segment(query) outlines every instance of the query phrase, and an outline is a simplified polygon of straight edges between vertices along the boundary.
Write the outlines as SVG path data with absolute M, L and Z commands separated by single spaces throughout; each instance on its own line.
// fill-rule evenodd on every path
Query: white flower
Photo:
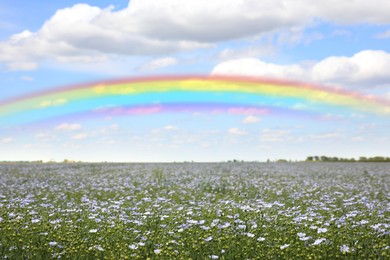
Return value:
M 318 245 L 322 243 L 322 242 L 326 240 L 325 238 L 319 238 L 321 239 L 316 239 L 314 243 L 311 245 Z
M 382 224 L 380 223 L 374 225 L 372 225 L 371 228 L 376 229 L 376 230 L 380 228 Z
M 222 229 L 227 228 L 231 225 L 229 222 L 226 222 L 222 225 L 218 225 L 218 228 Z
M 211 236 L 206 238 L 205 237 L 204 241 L 208 242 L 212 240 L 214 238 Z
M 154 252 L 156 254 L 160 254 L 161 253 L 161 249 L 155 249 Z
M 300 237 L 305 237 L 307 235 L 304 233 L 300 233 L 302 232 L 296 234 Z
M 138 245 L 134 244 L 130 245 L 129 244 L 129 248 L 134 250 L 138 249 Z
M 290 246 L 288 245 L 290 244 L 285 244 L 281 246 L 280 249 L 282 250 Z
M 216 255 L 209 255 L 209 258 L 213 259 L 217 259 L 220 257 Z
M 251 238 L 255 236 L 255 235 L 251 233 L 247 233 L 247 236 Z
M 93 229 L 89 230 L 89 233 L 97 233 L 98 230 L 96 229 Z
M 238 228 L 241 229 L 246 229 L 246 225 L 238 225 Z
M 214 219 L 211 224 L 212 227 L 216 226 L 218 222 L 219 224 L 220 220 L 218 219 Z
M 350 251 L 350 247 L 344 244 L 345 245 L 340 246 L 340 252 L 345 253 L 349 252 Z
M 317 232 L 320 233 L 324 233 L 328 231 L 328 229 L 326 228 L 318 228 Z
M 308 236 L 306 237 L 300 237 L 299 239 L 302 241 L 306 241 L 310 239 L 312 237 Z
M 49 246 L 56 246 L 58 243 L 54 241 L 53 242 L 49 242 Z
M 187 223 L 192 224 L 196 224 L 199 222 L 197 220 L 193 220 L 189 219 L 191 220 L 187 220 Z
M 100 251 L 104 251 L 104 249 L 100 246 L 102 245 L 96 245 L 92 247 L 89 248 L 92 249 L 93 248 L 99 250 Z
M 202 227 L 202 229 L 207 231 L 208 229 L 209 231 L 210 227 L 204 226 L 200 226 L 201 229 Z
M 260 237 L 256 240 L 261 242 L 266 240 L 265 239 L 264 237 Z

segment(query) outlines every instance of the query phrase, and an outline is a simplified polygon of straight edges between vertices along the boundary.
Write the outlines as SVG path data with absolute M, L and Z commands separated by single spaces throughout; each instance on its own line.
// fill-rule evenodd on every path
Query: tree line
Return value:
M 359 159 L 351 158 L 327 157 L 329 156 L 308 156 L 306 159 L 307 162 L 390 162 L 390 157 L 374 156 L 376 157 L 359 157 Z

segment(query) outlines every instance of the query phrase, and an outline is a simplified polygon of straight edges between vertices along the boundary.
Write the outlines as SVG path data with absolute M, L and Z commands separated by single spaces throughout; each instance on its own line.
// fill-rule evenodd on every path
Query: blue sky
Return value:
M 385 0 L 363 1 L 324 1 L 317 3 L 307 0 L 242 1 L 228 0 L 190 0 L 76 1 L 5 1 L 0 2 L 0 101 L 34 92 L 86 82 L 146 75 L 212 74 L 258 76 L 312 83 L 333 87 L 390 100 L 390 15 L 390 2 Z M 271 116 L 194 113 L 159 114 L 94 120 L 69 119 L 27 131 L 21 126 L 15 128 L 0 121 L 0 160 L 58 160 L 68 159 L 90 161 L 220 161 L 232 159 L 259 160 L 284 158 L 291 159 L 303 159 L 309 155 L 322 155 L 348 157 L 383 155 L 390 156 L 389 117 L 356 113 L 351 110 L 350 117 L 334 121 L 319 121 L 298 116 L 275 115 Z

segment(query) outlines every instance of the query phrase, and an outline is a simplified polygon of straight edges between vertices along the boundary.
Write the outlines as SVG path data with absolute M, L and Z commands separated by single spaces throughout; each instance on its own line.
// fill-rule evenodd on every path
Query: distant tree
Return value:
M 325 162 L 330 161 L 327 159 L 329 158 L 325 156 L 321 156 L 320 159 L 320 161 Z
M 390 162 L 390 158 L 388 157 L 379 156 L 371 157 L 366 157 L 362 156 L 358 158 L 360 159 L 350 158 L 335 157 L 319 156 L 308 156 L 305 161 L 311 162 L 312 161 L 331 162 Z

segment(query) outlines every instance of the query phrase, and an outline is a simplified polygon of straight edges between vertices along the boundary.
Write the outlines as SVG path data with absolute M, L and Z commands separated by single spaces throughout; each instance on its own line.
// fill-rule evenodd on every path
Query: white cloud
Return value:
M 126 8 L 116 11 L 112 6 L 101 8 L 85 4 L 77 4 L 68 8 L 60 9 L 42 25 L 38 31 L 34 32 L 27 30 L 12 36 L 7 40 L 0 43 L 0 62 L 6 65 L 9 70 L 28 70 L 35 69 L 41 60 L 54 60 L 58 62 L 93 63 L 116 59 L 120 57 L 134 55 L 159 55 L 211 46 L 217 42 L 253 37 L 286 29 L 306 27 L 314 18 L 343 24 L 364 23 L 386 24 L 390 22 L 390 17 L 387 12 L 390 8 L 390 2 L 386 0 L 371 0 L 339 1 L 333 0 L 323 1 L 301 0 L 266 0 L 262 1 L 254 0 L 241 1 L 235 0 L 167 0 L 163 1 L 147 0 L 131 0 Z M 322 35 L 316 34 L 308 38 L 316 39 Z M 296 35 L 300 35 L 299 29 Z
M 267 56 L 272 54 L 275 52 L 275 48 L 270 43 L 269 45 L 251 46 L 252 47 L 240 48 L 226 48 L 221 51 L 218 57 L 222 60 L 226 60 L 242 58 L 253 57 Z
M 263 130 L 260 136 L 260 142 L 281 142 L 287 140 L 289 135 L 290 131 L 286 130 L 277 130 L 267 129 L 263 129 Z
M 376 35 L 375 36 L 376 38 L 385 39 L 390 38 L 390 30 L 387 31 Z
M 167 125 L 161 128 L 156 128 L 151 130 L 150 133 L 153 134 L 160 134 L 166 132 L 174 131 L 178 130 L 178 127 L 177 127 L 173 125 Z
M 26 81 L 33 81 L 34 79 L 32 77 L 28 76 L 23 76 L 22 75 L 21 80 Z
M 176 126 L 171 125 L 167 125 L 162 129 L 169 131 L 174 131 L 178 129 Z
M 351 140 L 355 142 L 361 142 L 366 140 L 366 139 L 360 136 L 355 136 L 357 137 L 353 137 Z
M 167 57 L 165 58 L 161 58 L 153 60 L 143 65 L 140 69 L 143 70 L 147 70 L 147 71 L 159 69 L 166 67 L 172 66 L 176 64 L 177 64 L 177 60 L 175 58 L 171 57 Z
M 260 60 L 251 58 L 226 61 L 216 65 L 212 71 L 211 75 L 238 75 L 268 77 L 306 81 L 310 81 L 340 85 L 367 86 L 377 86 L 389 84 L 390 76 L 387 69 L 390 68 L 390 53 L 379 50 L 364 50 L 350 57 L 336 56 L 327 58 L 321 61 L 305 64 L 278 65 L 278 64 L 264 62 Z
M 297 26 L 289 28 L 288 28 L 280 30 L 280 31 L 277 36 L 277 41 L 279 44 L 288 45 L 296 45 L 302 43 L 306 45 L 314 41 L 322 40 L 324 37 L 324 35 L 318 32 L 305 32 L 305 26 Z
M 114 130 L 118 130 L 119 129 L 119 125 L 117 124 L 113 124 L 109 126 L 109 129 Z
M 243 121 L 244 124 L 251 124 L 255 123 L 260 122 L 260 118 L 257 117 L 252 115 L 248 115 L 250 116 L 245 117 Z
M 143 17 L 149 17 L 147 10 L 139 11 L 131 5 L 127 8 L 116 12 L 110 7 L 102 9 L 84 4 L 78 4 L 68 8 L 59 10 L 48 20 L 44 23 L 40 30 L 34 33 L 27 30 L 21 33 L 14 35 L 4 42 L 0 42 L 0 62 L 5 63 L 10 70 L 29 70 L 37 68 L 37 61 L 49 59 L 61 62 L 94 63 L 115 59 L 119 56 L 138 55 L 146 54 L 151 55 L 166 53 L 208 46 L 208 44 L 185 40 L 175 39 L 161 39 L 158 34 L 147 36 L 143 30 Z M 154 19 L 152 16 L 147 19 Z
M 63 146 L 64 148 L 72 150 L 79 150 L 81 146 L 79 144 L 72 142 L 68 143 L 64 143 Z
M 231 128 L 228 130 L 229 134 L 236 135 L 245 135 L 248 133 L 246 132 L 245 131 L 238 128 Z
M 1 139 L 1 143 L 6 144 L 12 143 L 14 140 L 14 138 L 10 137 L 6 137 Z
M 81 129 L 81 125 L 79 124 L 72 124 L 65 123 L 61 124 L 55 127 L 55 130 L 66 131 L 73 131 Z
M 113 136 L 117 134 L 120 128 L 118 124 L 112 124 L 105 127 L 99 128 L 91 132 L 90 136 Z
M 32 149 L 33 147 L 33 145 L 31 144 L 25 144 L 23 147 L 23 149 Z
M 312 71 L 313 79 L 320 81 L 325 82 L 360 83 L 364 82 L 371 83 L 387 83 L 390 79 L 390 75 L 388 71 L 390 67 L 390 53 L 382 51 L 366 50 L 367 51 L 362 51 L 350 57 L 330 57 L 318 63 L 313 67 Z
M 347 30 L 337 29 L 338 30 L 334 30 L 331 34 L 331 36 L 336 37 L 348 37 L 352 36 L 352 32 Z
M 273 63 L 269 63 L 253 58 L 246 58 L 244 59 L 238 59 L 226 61 L 221 63 L 214 67 L 211 74 L 216 75 L 233 75 L 256 76 L 262 76 L 278 78 L 289 78 L 296 79 L 301 78 L 306 75 L 306 71 L 301 66 L 296 64 L 292 65 L 278 65 Z
M 76 140 L 83 140 L 89 137 L 88 136 L 88 135 L 84 133 L 78 133 L 80 134 L 76 134 L 72 136 L 71 135 L 71 139 Z
M 317 17 L 330 21 L 343 24 L 365 23 L 382 24 L 386 24 L 390 22 L 390 16 L 388 15 L 388 11 L 390 7 L 390 2 L 386 0 L 376 0 L 368 1 L 364 0 L 346 1 L 329 0 L 325 1 L 321 1 L 313 2 L 309 0 L 301 1 L 300 0 L 300 4 L 304 5 L 304 4 L 308 5 L 306 10 L 310 13 Z
M 323 140 L 334 139 L 342 137 L 342 135 L 338 132 L 325 132 L 327 133 L 322 133 L 314 135 L 311 135 L 310 138 L 312 139 Z
M 44 133 L 39 133 L 34 136 L 35 139 L 41 141 L 39 142 L 51 143 L 58 138 L 54 135 L 50 133 L 46 133 L 48 132 Z

